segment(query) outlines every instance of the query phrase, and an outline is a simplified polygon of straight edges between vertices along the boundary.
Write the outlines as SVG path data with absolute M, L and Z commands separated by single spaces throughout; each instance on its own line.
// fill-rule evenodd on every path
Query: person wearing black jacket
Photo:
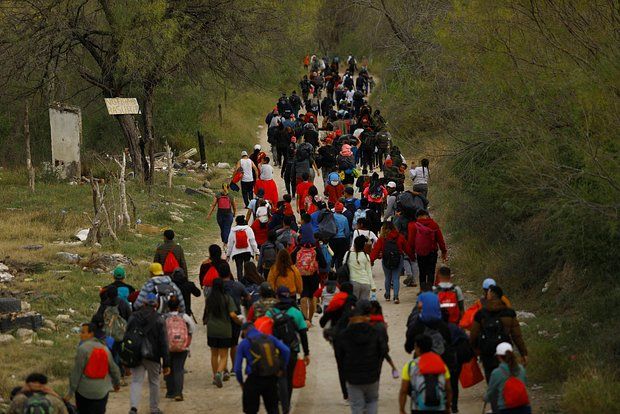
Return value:
M 289 98 L 289 102 L 292 108 L 294 114 L 297 119 L 299 111 L 300 110 L 302 106 L 302 102 L 301 98 L 297 95 L 296 91 L 292 91 L 292 93 L 290 97 Z
M 349 319 L 349 325 L 343 330 L 338 333 L 338 338 L 336 342 L 336 357 L 341 363 L 343 375 L 345 380 L 352 413 L 358 413 L 377 414 L 379 392 L 379 382 L 382 364 L 389 351 L 387 334 L 383 326 L 370 326 L 370 302 L 366 300 L 359 300 Z
M 198 289 L 193 281 L 189 281 L 187 276 L 181 267 L 174 270 L 174 271 L 171 277 L 172 280 L 177 286 L 181 292 L 184 300 L 185 306 L 185 313 L 190 316 L 193 316 L 191 305 L 191 296 L 200 297 L 202 292 Z
M 407 326 L 405 349 L 406 353 L 413 353 L 415 346 L 415 338 L 419 335 L 425 335 L 433 337 L 433 351 L 441 356 L 446 364 L 451 364 L 454 356 L 454 352 L 451 346 L 452 340 L 450 330 L 446 322 L 443 321 L 438 296 L 431 292 L 424 292 L 418 296 L 418 301 L 411 314 L 408 319 Z M 440 334 L 437 337 L 436 333 Z
M 164 320 L 156 310 L 159 304 L 157 294 L 149 293 L 146 298 L 144 305 L 130 317 L 127 327 L 127 333 L 137 328 L 145 331 L 145 341 L 151 346 L 149 354 L 143 355 L 141 364 L 131 369 L 132 379 L 130 390 L 131 413 L 136 413 L 141 399 L 142 387 L 145 375 L 148 373 L 150 409 L 150 413 L 160 413 L 159 407 L 160 373 L 163 365 L 163 376 L 169 376 L 171 363 L 168 345 L 166 329 Z

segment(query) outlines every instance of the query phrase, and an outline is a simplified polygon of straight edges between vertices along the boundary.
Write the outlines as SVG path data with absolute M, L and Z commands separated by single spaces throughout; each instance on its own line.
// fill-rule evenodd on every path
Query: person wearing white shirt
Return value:
M 257 167 L 249 157 L 247 151 L 243 150 L 241 154 L 241 158 L 236 166 L 236 170 L 242 168 L 243 174 L 241 181 L 241 188 L 244 204 L 247 208 L 249 202 L 252 198 L 253 194 L 254 182 L 254 176 L 253 171 L 258 177 L 259 173 Z
M 415 192 L 422 193 L 426 198 L 428 193 L 428 182 L 430 177 L 429 166 L 429 160 L 425 158 L 421 160 L 421 166 L 414 167 L 410 171 L 410 175 L 413 180 L 413 189 Z
M 227 254 L 227 261 L 231 258 L 234 260 L 237 271 L 237 278 L 243 279 L 243 269 L 244 263 L 251 260 L 253 256 L 258 256 L 259 251 L 254 232 L 251 227 L 247 225 L 245 218 L 246 217 L 240 216 L 235 219 L 236 225 L 232 227 L 230 235 L 228 239 Z

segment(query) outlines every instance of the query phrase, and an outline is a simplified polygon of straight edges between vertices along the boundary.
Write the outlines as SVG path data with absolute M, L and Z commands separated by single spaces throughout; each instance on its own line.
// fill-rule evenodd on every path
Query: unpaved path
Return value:
M 200 325 L 194 336 L 191 349 L 191 357 L 187 360 L 186 369 L 189 371 L 185 378 L 184 402 L 176 402 L 164 399 L 165 387 L 160 388 L 162 397 L 160 407 L 165 413 L 204 413 L 214 411 L 222 413 L 242 413 L 241 388 L 233 378 L 220 389 L 211 384 L 210 353 L 207 346 L 205 326 Z M 311 362 L 308 368 L 306 387 L 293 392 L 292 412 L 302 414 L 326 412 L 333 413 L 345 413 L 350 412 L 348 405 L 342 400 L 334 355 L 331 346 L 323 339 L 321 330 L 318 326 L 318 317 L 314 316 L 314 326 L 308 333 L 311 353 Z M 412 357 L 404 352 L 405 328 L 407 318 L 416 300 L 417 288 L 409 288 L 401 286 L 400 305 L 382 302 L 384 313 L 388 326 L 392 359 L 399 370 Z M 384 362 L 380 385 L 379 413 L 399 413 L 398 396 L 401 379 L 392 379 L 391 370 L 388 364 Z M 477 414 L 481 412 L 484 387 L 482 384 L 461 392 L 459 407 L 461 414 Z M 129 387 L 124 387 L 120 392 L 111 394 L 108 410 L 111 413 L 123 413 L 129 410 Z M 190 268 L 194 269 L 196 274 L 202 257 L 206 257 L 208 245 L 212 243 L 219 243 L 219 236 L 215 233 L 212 238 L 205 240 L 202 247 L 203 255 L 194 255 L 194 262 L 190 257 Z M 384 281 L 383 273 L 380 264 L 376 264 L 373 271 L 378 290 L 377 297 L 382 298 Z M 258 128 L 259 142 L 265 151 L 269 150 L 266 128 Z M 148 388 L 146 382 L 143 388 L 143 397 L 139 412 L 148 414 Z M 193 308 L 196 315 L 202 315 L 204 304 L 203 298 L 194 299 Z M 277 167 L 274 176 L 281 194 L 286 190 Z M 315 181 L 321 195 L 323 190 L 322 180 L 317 177 Z M 273 106 L 266 102 L 264 111 Z M 247 148 L 251 148 L 255 144 L 248 142 Z

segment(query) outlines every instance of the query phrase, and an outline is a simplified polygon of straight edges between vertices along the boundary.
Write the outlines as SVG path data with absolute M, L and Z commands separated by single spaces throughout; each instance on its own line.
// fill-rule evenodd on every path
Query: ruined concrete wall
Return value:
M 50 125 L 51 133 L 52 161 L 54 166 L 62 166 L 63 170 L 62 174 L 63 178 L 81 177 L 80 151 L 82 143 L 82 125 L 81 112 L 80 108 L 72 107 L 60 104 L 56 104 L 49 108 Z

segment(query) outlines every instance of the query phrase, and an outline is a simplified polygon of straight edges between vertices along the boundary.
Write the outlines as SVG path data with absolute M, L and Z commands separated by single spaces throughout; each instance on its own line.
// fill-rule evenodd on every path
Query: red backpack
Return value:
M 109 366 L 108 355 L 105 348 L 101 347 L 95 347 L 92 351 L 88 359 L 87 363 L 83 372 L 86 377 L 93 379 L 104 379 L 108 375 L 109 371 Z
M 176 352 L 182 352 L 187 350 L 190 344 L 190 339 L 189 330 L 185 321 L 181 315 L 170 315 L 166 320 L 166 328 L 169 348 L 169 352 L 175 353 Z
M 217 198 L 217 206 L 219 210 L 230 210 L 231 208 L 231 204 L 230 197 L 227 195 L 222 195 L 218 197 Z
M 415 251 L 417 255 L 423 256 L 427 256 L 433 252 L 437 250 L 436 234 L 436 230 L 435 230 L 416 221 L 415 225 L 416 229 L 415 244 Z
M 503 368 L 502 369 L 506 375 L 507 373 L 507 379 L 504 385 L 503 393 L 504 403 L 505 407 L 509 409 L 526 406 L 530 404 L 528 395 L 525 384 L 518 377 L 514 376 Z
M 246 232 L 244 228 L 243 230 L 239 230 L 235 231 L 235 245 L 237 249 L 244 249 L 248 247 L 249 246 L 247 233 Z
M 447 288 L 438 287 L 438 297 L 441 307 L 447 309 L 450 323 L 458 323 L 460 316 L 460 310 L 458 306 L 458 297 L 454 286 Z
M 207 287 L 212 287 L 213 285 L 213 281 L 217 278 L 219 277 L 219 273 L 214 265 L 211 265 L 211 266 L 207 271 L 202 279 L 202 286 Z
M 179 263 L 171 249 L 167 254 L 163 265 L 163 272 L 166 274 L 172 274 L 176 268 L 180 267 Z
M 300 272 L 302 276 L 314 275 L 318 270 L 318 263 L 316 259 L 316 252 L 315 248 L 311 247 L 301 247 L 298 252 L 296 258 L 296 266 Z

